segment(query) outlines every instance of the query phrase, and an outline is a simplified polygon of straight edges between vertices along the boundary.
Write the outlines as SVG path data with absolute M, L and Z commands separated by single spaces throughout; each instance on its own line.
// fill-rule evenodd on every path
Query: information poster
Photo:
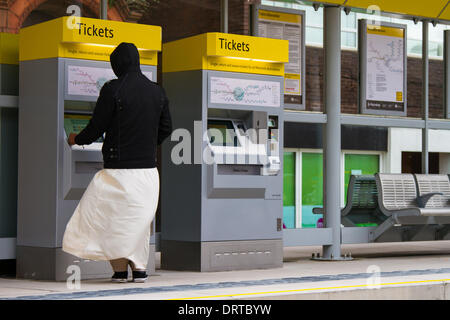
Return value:
M 279 82 L 241 79 L 221 77 L 211 77 L 209 86 L 210 96 L 210 103 L 215 104 L 221 104 L 244 105 L 252 106 L 275 107 L 281 107 L 281 90 Z
M 292 13 L 258 9 L 258 36 L 262 37 L 289 40 L 289 62 L 285 64 L 285 80 L 284 91 L 285 97 L 284 101 L 286 104 L 303 105 L 302 79 L 303 39 L 303 15 L 300 13 Z
M 116 77 L 112 69 L 108 68 L 68 65 L 67 79 L 68 83 L 67 88 L 67 95 L 86 96 L 98 96 L 103 85 L 108 81 L 116 78 Z M 142 72 L 150 79 L 152 79 L 152 72 Z
M 405 99 L 406 89 L 405 78 L 406 80 L 406 44 L 405 37 L 406 29 L 402 27 L 379 25 L 374 25 L 365 23 L 364 29 L 365 35 L 365 42 L 363 46 L 364 53 L 362 56 L 366 58 L 361 62 L 363 65 L 362 71 L 363 91 L 364 95 L 362 96 L 363 110 L 367 113 L 383 114 L 390 115 L 397 114 L 406 115 L 406 103 Z

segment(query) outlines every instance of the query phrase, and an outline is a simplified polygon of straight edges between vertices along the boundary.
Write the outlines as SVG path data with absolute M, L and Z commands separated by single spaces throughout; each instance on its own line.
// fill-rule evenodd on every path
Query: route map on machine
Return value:
M 404 69 L 404 49 L 405 43 L 403 33 L 403 29 L 386 27 L 378 27 L 378 29 L 372 29 L 368 25 L 367 40 L 367 74 L 366 83 L 368 108 L 373 109 L 397 110 L 403 109 L 404 79 L 405 70 Z
M 243 79 L 216 77 L 210 77 L 210 102 L 217 104 L 225 104 L 246 105 L 272 107 L 280 107 L 281 100 L 280 93 L 280 83 L 278 82 Z
M 86 96 L 98 96 L 103 85 L 108 81 L 116 78 L 116 77 L 112 69 L 108 68 L 92 67 L 80 66 L 68 65 L 68 83 L 67 94 L 71 95 Z M 142 72 L 150 79 L 152 79 L 152 72 Z

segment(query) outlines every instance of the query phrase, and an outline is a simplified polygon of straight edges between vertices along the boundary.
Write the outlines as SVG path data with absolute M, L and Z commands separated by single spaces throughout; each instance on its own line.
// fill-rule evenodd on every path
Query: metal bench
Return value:
M 437 238 L 443 238 L 449 231 L 448 225 L 450 225 L 450 182 L 447 175 L 426 175 L 400 174 L 385 174 L 379 173 L 375 175 L 379 195 L 378 202 L 380 211 L 388 218 L 373 231 L 369 235 L 369 240 L 374 241 L 393 226 L 428 226 L 433 225 L 436 229 Z M 419 232 L 421 227 L 415 229 L 415 233 Z
M 422 203 L 418 203 L 422 215 L 450 215 L 450 182 L 447 175 L 429 174 L 428 175 L 422 174 L 415 174 L 415 177 L 417 184 L 419 196 L 423 198 Z
M 346 227 L 351 227 L 373 225 L 378 225 L 384 222 L 388 218 L 382 214 L 378 207 L 377 193 L 377 187 L 374 175 L 351 175 L 348 186 L 346 206 L 341 210 L 342 224 Z M 323 208 L 313 208 L 313 214 L 323 214 Z

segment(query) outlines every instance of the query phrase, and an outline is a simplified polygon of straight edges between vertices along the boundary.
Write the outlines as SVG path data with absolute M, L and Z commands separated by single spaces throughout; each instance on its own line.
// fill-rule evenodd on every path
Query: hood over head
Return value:
M 111 66 L 116 76 L 120 77 L 131 71 L 140 71 L 140 60 L 139 53 L 135 45 L 132 43 L 121 42 L 113 51 L 110 56 L 110 60 Z

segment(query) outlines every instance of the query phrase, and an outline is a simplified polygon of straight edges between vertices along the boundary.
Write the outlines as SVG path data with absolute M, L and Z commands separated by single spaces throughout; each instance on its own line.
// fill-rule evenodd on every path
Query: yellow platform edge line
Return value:
M 356 285 L 340 286 L 332 287 L 312 288 L 285 290 L 276 291 L 258 292 L 247 293 L 229 294 L 208 296 L 192 297 L 184 298 L 166 299 L 169 300 L 191 300 L 202 299 L 219 298 L 241 296 L 251 296 L 267 294 L 272 294 L 289 293 L 298 292 L 317 291 L 324 290 L 341 289 L 358 288 L 365 287 L 372 288 L 374 287 L 369 285 L 366 284 L 362 285 Z M 382 283 L 378 286 L 401 285 L 412 284 L 431 283 L 442 282 L 446 282 L 450 281 L 450 279 L 439 279 L 435 280 L 431 280 L 409 281 L 402 282 Z

